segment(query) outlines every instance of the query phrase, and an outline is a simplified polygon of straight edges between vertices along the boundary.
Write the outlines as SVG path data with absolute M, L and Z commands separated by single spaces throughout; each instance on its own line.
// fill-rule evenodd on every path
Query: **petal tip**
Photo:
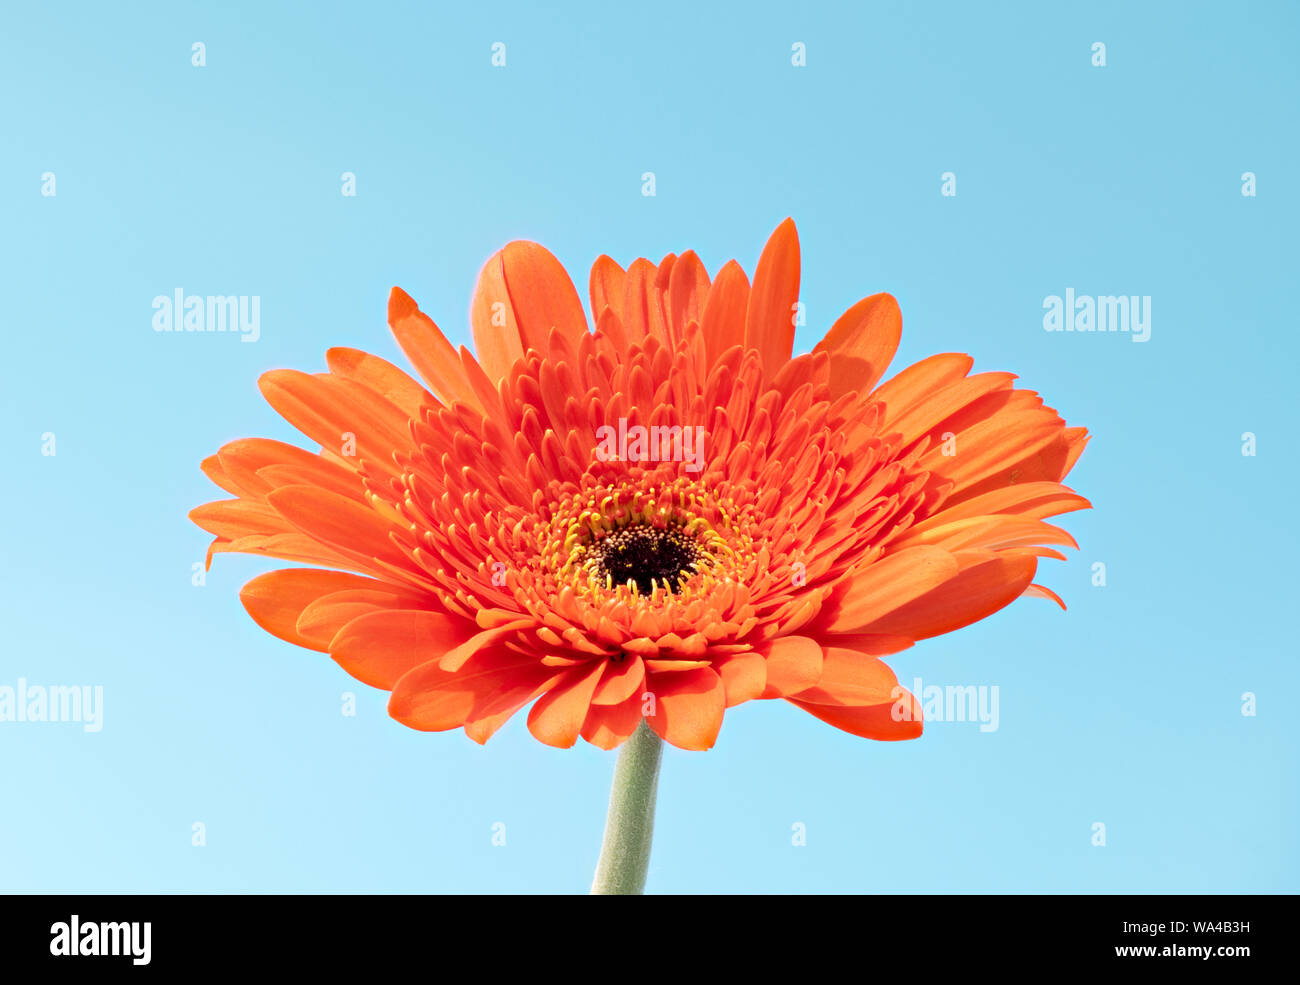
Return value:
M 391 290 L 388 305 L 388 320 L 390 324 L 405 317 L 418 309 L 416 302 L 403 290 L 399 287 L 394 286 Z

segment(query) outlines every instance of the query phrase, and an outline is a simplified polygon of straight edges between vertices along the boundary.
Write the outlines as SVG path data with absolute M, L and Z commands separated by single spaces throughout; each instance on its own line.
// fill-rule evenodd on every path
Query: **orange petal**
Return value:
M 668 291 L 668 306 L 674 340 L 683 338 L 688 324 L 692 321 L 700 321 L 705 301 L 709 293 L 710 285 L 707 270 L 694 251 L 688 250 L 678 257 L 671 270 Z
M 304 609 L 320 598 L 339 591 L 369 588 L 382 583 L 370 578 L 336 571 L 306 568 L 276 570 L 257 576 L 244 585 L 240 593 L 240 600 L 256 624 L 278 638 L 302 647 L 325 652 L 327 647 L 299 634 L 296 623 Z
M 434 659 L 412 668 L 395 683 L 388 707 L 390 716 L 411 728 L 423 731 L 442 731 L 462 726 L 478 702 L 505 692 L 521 681 L 532 682 L 539 666 L 535 658 L 523 655 L 498 643 L 480 650 L 459 671 L 451 672 L 442 669 Z
M 893 701 L 898 681 L 892 669 L 876 656 L 848 648 L 829 646 L 824 649 L 821 676 L 817 684 L 792 696 L 804 702 L 861 706 Z
M 860 300 L 840 316 L 826 335 L 814 348 L 814 352 L 826 352 L 831 356 L 829 385 L 833 399 L 850 390 L 868 394 L 886 370 L 896 351 L 901 337 L 901 312 L 892 294 L 880 293 Z
M 379 559 L 409 570 L 413 567 L 407 556 L 392 542 L 393 525 L 366 506 L 332 492 L 305 485 L 281 487 L 268 494 L 267 502 L 294 527 L 318 541 L 365 564 Z
M 393 404 L 368 388 L 346 379 L 329 375 L 313 375 L 291 370 L 274 370 L 263 374 L 258 381 L 263 395 L 276 411 L 303 433 L 323 446 L 336 452 L 354 442 L 357 459 L 393 475 L 398 474 L 393 462 L 394 451 L 411 447 L 409 418 Z
M 709 291 L 701 316 L 701 333 L 705 342 L 707 364 L 711 367 L 723 353 L 736 345 L 743 345 L 745 341 L 745 320 L 750 294 L 749 280 L 740 265 L 733 260 L 728 262 L 719 272 Z
M 477 694 L 473 707 L 465 719 L 464 726 L 467 736 L 479 744 L 484 744 L 503 724 L 526 704 L 559 684 L 565 677 L 564 673 L 540 665 L 534 670 L 524 669 L 509 678 L 506 684 L 498 690 L 483 691 Z
M 882 740 L 902 740 L 918 737 L 922 731 L 922 717 L 920 705 L 908 691 L 897 684 L 897 678 L 888 666 L 875 657 L 844 648 L 828 647 L 825 651 L 822 679 L 818 685 L 788 700 L 814 716 L 852 734 Z
M 573 669 L 560 684 L 538 699 L 528 715 L 528 729 L 540 742 L 560 748 L 569 748 L 576 742 L 591 705 L 591 699 L 605 669 L 604 661 L 592 661 L 591 665 L 584 665 Z
M 805 637 L 792 636 L 778 639 L 757 647 L 756 651 L 766 660 L 766 687 L 761 697 L 766 698 L 787 697 L 798 693 L 816 684 L 821 679 L 823 658 L 822 647 L 815 641 Z
M 519 329 L 506 285 L 503 261 L 504 251 L 499 251 L 489 259 L 480 272 L 471 304 L 471 326 L 478 361 L 491 380 L 498 381 L 505 377 L 516 361 L 523 357 L 524 352 Z
M 189 519 L 203 529 L 219 537 L 234 539 L 250 535 L 270 535 L 289 532 L 289 528 L 283 518 L 263 502 L 245 499 L 236 499 L 211 502 L 192 509 L 188 515 Z
M 767 662 L 759 652 L 747 651 L 732 655 L 713 664 L 723 681 L 726 697 L 726 707 L 730 708 L 745 701 L 756 699 L 762 696 L 767 684 Z
M 237 497 L 244 495 L 246 491 L 226 470 L 220 462 L 218 455 L 214 454 L 207 457 L 201 461 L 200 467 L 204 474 L 219 487 Z
M 394 287 L 390 294 L 388 309 L 388 322 L 395 338 L 406 356 L 437 397 L 445 404 L 460 401 L 472 407 L 481 408 L 475 392 L 465 379 L 458 352 L 434 322 L 420 310 L 412 298 L 399 288 Z
M 341 347 L 327 349 L 326 356 L 327 364 L 331 372 L 366 386 L 388 400 L 412 418 L 419 418 L 422 404 L 428 395 L 423 386 L 397 367 L 382 358 L 357 349 Z
M 675 673 L 710 666 L 710 662 L 706 660 L 693 660 L 671 657 L 667 658 L 644 658 L 644 664 L 647 672 L 662 673 Z
M 523 618 L 510 622 L 497 624 L 476 634 L 457 647 L 446 652 L 439 660 L 439 666 L 445 671 L 456 672 L 470 660 L 476 653 L 500 642 L 510 639 L 519 630 L 533 627 L 531 619 Z M 479 616 L 484 611 L 480 609 Z
M 1063 428 L 1057 420 L 1053 429 L 1040 429 L 1031 442 L 1027 436 L 1017 445 L 1013 442 L 1003 442 L 1004 457 L 977 476 L 968 476 L 962 487 L 954 491 L 946 502 L 951 505 L 964 502 L 970 498 L 1012 485 L 1058 480 L 1064 477 L 1088 441 L 1083 428 Z
M 955 577 L 959 570 L 958 563 L 949 552 L 936 547 L 924 545 L 908 548 L 876 560 L 848 578 L 836 594 L 839 600 L 819 621 L 827 631 L 838 633 L 869 632 L 889 634 L 893 631 L 873 625 L 889 614 Z M 896 634 L 914 639 L 905 629 Z
M 649 676 L 647 688 L 655 697 L 655 714 L 646 718 L 651 728 L 672 745 L 688 750 L 701 751 L 712 747 L 721 727 L 725 705 L 725 691 L 720 676 L 710 668 L 706 667 L 679 672 L 657 674 Z
M 648 336 L 653 336 L 667 343 L 667 327 L 664 323 L 658 300 L 658 289 L 654 286 L 658 268 L 648 260 L 640 257 L 630 265 L 624 279 L 624 293 L 620 316 L 628 343 L 637 344 Z
M 597 321 L 597 332 L 609 341 L 616 352 L 624 352 L 628 347 L 628 339 L 620 317 L 612 307 L 607 306 L 601 312 Z
M 1038 597 L 1048 599 L 1055 602 L 1063 611 L 1068 609 L 1062 598 L 1056 593 L 1050 589 L 1044 586 L 1036 584 L 1031 584 L 1025 590 L 1023 594 L 1028 597 Z
M 392 689 L 404 674 L 422 664 L 435 661 L 473 636 L 477 627 L 463 619 L 433 610 L 377 610 L 357 617 L 339 629 L 330 644 L 330 656 L 352 676 L 363 683 L 386 689 Z
M 620 704 L 634 696 L 644 683 L 645 669 L 642 659 L 633 653 L 620 660 L 610 660 L 606 661 L 604 674 L 592 698 L 593 703 L 605 705 L 615 705 Z
M 372 587 L 332 592 L 317 599 L 304 608 L 295 626 L 299 635 L 317 644 L 319 648 L 327 649 L 337 633 L 351 621 L 370 612 L 397 609 L 425 609 L 436 611 L 440 609 L 434 597 L 375 581 Z
M 913 525 L 907 532 L 909 536 L 961 519 L 994 514 L 1013 515 L 1039 519 L 1091 507 L 1088 500 L 1056 482 L 1039 481 L 1013 484 L 965 499 L 955 506 L 944 505 L 939 512 Z
M 759 351 L 764 372 L 768 379 L 772 379 L 791 356 L 793 346 L 795 306 L 799 298 L 800 256 L 797 232 L 793 220 L 787 217 L 774 231 L 764 248 L 757 265 L 747 307 L 745 325 L 745 347 Z
M 903 437 L 903 444 L 907 446 L 929 432 L 932 444 L 939 444 L 943 439 L 943 434 L 951 431 L 956 433 L 963 424 L 950 418 L 992 392 L 1010 390 L 1015 376 L 1009 373 L 983 373 L 967 377 L 940 388 L 904 412 L 889 419 L 889 430 L 899 432 Z
M 360 500 L 364 498 L 361 480 L 354 470 L 326 459 L 321 455 L 281 441 L 259 438 L 246 438 L 229 442 L 217 451 L 221 466 L 229 476 L 245 488 L 246 493 L 260 497 L 280 484 L 314 484 Z M 281 481 L 284 470 L 291 470 L 300 477 L 293 483 Z
M 1054 544 L 1077 548 L 1075 539 L 1064 529 L 1033 518 L 1000 514 L 996 515 L 970 517 L 928 527 L 920 531 L 911 529 L 895 542 L 895 547 L 910 546 L 916 544 L 931 544 L 952 552 L 971 549 L 1000 550 L 1005 548 Z
M 589 290 L 593 320 L 597 320 L 606 306 L 610 307 L 616 315 L 621 313 L 624 295 L 625 270 L 610 257 L 602 255 L 593 263 L 589 283 Z
M 1067 447 L 1066 459 L 1058 479 L 1063 480 L 1072 469 L 1090 439 L 1087 429 L 1082 427 L 1065 428 L 1064 437 Z
M 311 485 L 341 495 L 360 503 L 365 503 L 365 489 L 358 473 L 337 465 L 322 456 L 314 456 L 316 461 L 309 464 L 277 464 L 264 466 L 257 471 L 257 478 L 263 481 L 270 487 L 268 491 L 290 485 Z
M 1007 408 L 964 428 L 959 424 L 952 424 L 956 453 L 940 444 L 925 453 L 918 462 L 918 467 L 953 483 L 952 501 L 989 489 L 984 480 L 992 479 L 998 487 L 1021 481 L 1037 481 L 1058 476 L 1064 456 L 1058 457 L 1043 469 L 1031 471 L 1029 461 L 1038 459 L 1039 455 L 1050 455 L 1054 443 L 1064 452 L 1064 446 L 1059 444 L 1063 429 L 1061 420 L 1052 410 L 1039 406 L 1028 406 L 1027 401 L 1036 401 L 1036 397 L 1026 391 L 990 394 L 980 400 L 1009 399 L 1013 401 Z M 974 404 L 962 412 L 978 413 Z
M 929 357 L 907 367 L 878 386 L 871 394 L 872 400 L 885 404 L 884 429 L 908 409 L 940 389 L 965 377 L 974 362 L 971 356 L 959 353 L 944 353 Z
M 889 611 L 862 628 L 864 632 L 895 633 L 919 640 L 956 630 L 994 613 L 1018 598 L 1032 582 L 1038 560 L 1032 556 L 1008 556 L 972 551 L 952 555 L 962 568 L 960 573 L 935 589 Z
M 854 735 L 884 741 L 898 741 L 919 738 L 923 731 L 921 704 L 906 690 L 900 688 L 899 698 L 892 702 L 866 706 L 842 706 L 810 703 L 797 699 L 787 699 L 792 704 L 833 726 Z
M 612 706 L 595 704 L 591 705 L 581 731 L 582 736 L 586 741 L 599 748 L 607 750 L 615 748 L 632 735 L 643 719 L 640 699 L 631 699 L 621 704 Z
M 549 352 L 548 339 L 552 327 L 575 344 L 588 328 L 579 296 L 563 266 L 548 250 L 538 244 L 527 241 L 513 241 L 502 250 L 503 274 L 524 352 L 531 348 L 543 354 Z
M 373 565 L 359 563 L 297 531 L 291 531 L 286 533 L 272 534 L 249 534 L 230 541 L 219 537 L 208 549 L 208 565 L 216 553 L 244 553 L 293 562 L 349 569 L 362 569 L 378 574 Z

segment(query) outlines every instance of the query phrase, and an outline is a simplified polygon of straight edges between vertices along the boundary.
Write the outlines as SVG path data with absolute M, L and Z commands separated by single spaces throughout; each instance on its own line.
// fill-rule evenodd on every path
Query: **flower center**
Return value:
M 657 482 L 647 478 L 640 484 L 623 483 L 593 486 L 565 499 L 538 532 L 541 563 L 562 583 L 567 583 L 578 596 L 593 604 L 660 605 L 671 599 L 684 605 L 710 592 L 720 579 L 729 579 L 737 566 L 737 549 L 747 551 L 748 537 L 733 528 L 730 501 L 720 501 L 690 479 Z
M 644 524 L 635 524 L 618 529 L 586 548 L 582 553 L 580 565 L 600 583 L 608 585 L 626 585 L 635 584 L 640 593 L 650 595 L 661 585 L 667 592 L 675 592 L 695 573 L 706 558 L 706 553 L 694 537 L 674 528 L 659 528 Z

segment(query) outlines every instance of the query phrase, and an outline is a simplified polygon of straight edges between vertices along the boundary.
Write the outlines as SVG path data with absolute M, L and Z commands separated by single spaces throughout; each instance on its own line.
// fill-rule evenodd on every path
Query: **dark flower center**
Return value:
M 615 530 L 588 547 L 583 565 L 601 581 L 608 579 L 614 586 L 633 582 L 641 594 L 650 595 L 658 584 L 670 592 L 675 591 L 697 571 L 697 566 L 705 556 L 698 541 L 679 529 L 671 528 L 664 529 L 642 524 L 635 524 Z

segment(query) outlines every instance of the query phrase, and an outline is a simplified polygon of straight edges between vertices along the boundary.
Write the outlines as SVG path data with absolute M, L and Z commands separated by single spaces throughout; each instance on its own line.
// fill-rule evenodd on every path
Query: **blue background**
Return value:
M 808 322 L 796 341 L 802 352 L 858 297 L 888 289 L 901 301 L 905 334 L 894 369 L 936 351 L 970 351 L 979 370 L 1009 369 L 1095 438 L 1070 480 L 1096 507 L 1065 519 L 1082 550 L 1039 570 L 1071 610 L 1035 598 L 892 659 L 902 681 L 999 687 L 1000 729 L 938 722 L 917 742 L 884 745 L 844 734 L 785 704 L 757 701 L 730 712 L 713 752 L 665 754 L 650 891 L 708 891 L 1293 891 L 1300 887 L 1297 816 L 1295 441 L 1298 11 L 1294 4 L 1077 4 L 1073 13 L 1032 4 L 567 4 L 186 4 L 11 6 L 0 42 L 0 285 L 5 303 L 0 684 L 102 684 L 104 731 L 67 724 L 0 723 L 0 889 L 22 891 L 585 891 L 596 859 L 614 756 L 585 745 L 561 752 L 533 741 L 520 715 L 484 748 L 457 733 L 418 735 L 385 716 L 385 694 L 355 683 L 327 658 L 267 636 L 243 614 L 237 589 L 270 563 L 223 554 L 201 588 L 190 581 L 209 539 L 184 514 L 220 494 L 198 471 L 199 460 L 236 436 L 297 437 L 258 396 L 256 376 L 271 367 L 323 370 L 326 347 L 349 344 L 400 360 L 384 321 L 388 288 L 403 285 L 458 343 L 468 341 L 469 296 L 483 259 L 514 237 L 545 242 L 584 289 L 590 261 L 697 249 L 712 272 L 734 255 L 751 271 L 765 237 L 788 214 L 800 225 Z M 261 339 L 153 332 L 151 300 L 180 286 L 188 293 L 261 295 Z M 1152 338 L 1044 332 L 1043 298 L 1065 292 L 1152 296 Z M 1258 174 L 1258 197 L 1242 197 L 1242 172 Z M 943 171 L 957 174 L 957 197 L 939 195 Z M 357 197 L 339 194 L 343 171 L 357 174 Z M 207 824 L 207 847 L 191 847 L 192 822 Z M 641 172 L 656 172 L 657 196 L 641 196 Z M 490 66 L 494 41 L 507 43 L 507 67 Z M 342 692 L 357 693 L 357 717 L 340 714 Z M 192 42 L 206 43 L 207 67 L 190 65 Z M 1091 66 L 1092 42 L 1107 44 L 1107 67 Z M 792 43 L 807 44 L 807 67 L 791 67 Z M 57 196 L 39 194 L 44 171 L 57 174 Z M 42 433 L 57 434 L 57 456 L 40 454 Z M 1258 695 L 1257 717 L 1240 712 L 1245 691 Z M 1107 586 L 1092 586 L 1092 562 L 1106 564 Z

